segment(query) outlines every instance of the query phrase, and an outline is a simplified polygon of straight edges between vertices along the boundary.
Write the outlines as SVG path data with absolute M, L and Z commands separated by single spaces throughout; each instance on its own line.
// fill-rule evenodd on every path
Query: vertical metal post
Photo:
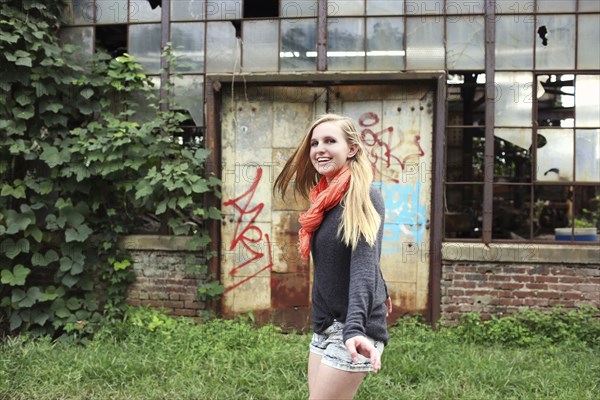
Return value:
M 493 193 L 494 167 L 494 117 L 496 96 L 495 85 L 495 29 L 496 25 L 495 14 L 495 1 L 486 1 L 485 10 L 485 72 L 486 76 L 485 95 L 485 132 L 484 165 L 483 218 L 483 242 L 487 244 L 492 241 Z
M 317 71 L 327 71 L 327 5 L 327 0 L 318 0 L 317 8 Z
M 171 0 L 162 0 L 161 29 L 161 53 L 163 52 L 167 44 L 170 40 L 170 6 Z M 160 79 L 161 83 L 160 94 L 160 98 L 162 101 L 160 105 L 160 111 L 168 111 L 169 104 L 165 100 L 169 95 L 166 88 L 169 80 L 168 60 L 161 56 L 160 63 L 161 72 Z

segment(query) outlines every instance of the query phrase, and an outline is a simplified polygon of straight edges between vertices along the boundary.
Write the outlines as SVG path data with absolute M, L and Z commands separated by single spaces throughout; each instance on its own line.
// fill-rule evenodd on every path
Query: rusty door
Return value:
M 375 172 L 376 185 L 381 188 L 386 204 L 386 220 L 382 259 L 382 269 L 395 305 L 396 315 L 414 311 L 427 312 L 429 265 L 429 237 L 428 224 L 430 213 L 433 93 L 418 85 L 410 86 L 347 86 L 322 87 L 252 87 L 224 92 L 222 104 L 222 141 L 223 215 L 221 253 L 221 282 L 226 288 L 223 300 L 223 314 L 230 315 L 252 311 L 259 320 L 270 320 L 287 327 L 304 328 L 310 325 L 310 303 L 311 265 L 300 258 L 297 250 L 298 214 L 308 208 L 308 203 L 299 198 L 289 197 L 285 203 L 273 195 L 272 187 L 275 178 L 299 142 L 314 117 L 327 111 L 343 113 L 356 119 Z

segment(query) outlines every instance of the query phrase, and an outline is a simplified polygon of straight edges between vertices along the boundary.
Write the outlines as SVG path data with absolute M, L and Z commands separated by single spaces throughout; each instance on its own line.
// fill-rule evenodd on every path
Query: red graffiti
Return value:
M 264 248 L 259 244 L 263 239 L 263 233 L 261 229 L 255 225 L 255 221 L 264 208 L 264 203 L 260 203 L 254 206 L 251 206 L 252 201 L 262 177 L 262 168 L 258 167 L 256 177 L 251 187 L 244 193 L 238 197 L 225 202 L 223 206 L 232 206 L 239 214 L 236 223 L 233 238 L 229 247 L 230 251 L 242 246 L 244 253 L 250 256 L 244 261 L 231 270 L 230 275 L 235 276 L 238 272 L 249 264 L 265 258 L 265 253 L 260 249 Z M 273 267 L 271 242 L 268 234 L 264 234 L 264 238 L 266 244 L 268 263 L 257 272 L 226 288 L 225 292 L 229 292 L 255 277 L 262 272 Z M 252 216 L 249 221 L 244 221 L 243 218 L 248 215 Z
M 359 125 L 364 128 L 361 132 L 361 139 L 368 150 L 368 155 L 374 170 L 382 173 L 382 175 L 398 183 L 398 179 L 385 172 L 383 168 L 389 168 L 393 165 L 400 165 L 403 171 L 406 166 L 407 160 L 415 156 L 420 157 L 425 154 L 420 144 L 421 135 L 415 135 L 412 144 L 416 146 L 416 151 L 403 155 L 396 155 L 393 150 L 398 150 L 406 141 L 402 138 L 395 146 L 390 144 L 392 144 L 394 128 L 390 126 L 378 132 L 373 132 L 370 128 L 379 122 L 379 116 L 372 112 L 366 112 L 358 120 Z M 378 167 L 380 158 L 382 163 L 380 171 Z

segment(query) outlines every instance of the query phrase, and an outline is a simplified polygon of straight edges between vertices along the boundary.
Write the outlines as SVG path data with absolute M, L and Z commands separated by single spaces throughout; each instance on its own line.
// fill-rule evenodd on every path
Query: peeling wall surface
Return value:
M 318 87 L 251 87 L 225 91 L 221 107 L 222 117 L 223 213 L 221 255 L 221 282 L 226 288 L 223 303 L 223 314 L 230 315 L 251 311 L 285 326 L 305 329 L 310 323 L 311 264 L 300 258 L 297 248 L 298 215 L 310 205 L 302 199 L 288 196 L 284 202 L 272 193 L 274 180 L 304 135 L 309 124 L 318 115 L 327 111 L 345 114 L 355 119 L 375 172 L 375 184 L 382 192 L 386 207 L 384 242 L 381 264 L 395 308 L 394 317 L 413 311 L 426 312 L 428 307 L 429 265 L 429 230 L 432 170 L 433 91 L 419 84 L 401 85 L 353 85 Z

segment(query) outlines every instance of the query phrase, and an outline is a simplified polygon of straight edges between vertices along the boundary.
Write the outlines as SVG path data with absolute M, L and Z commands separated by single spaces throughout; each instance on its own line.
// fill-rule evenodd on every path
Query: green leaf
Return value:
M 81 306 L 81 300 L 75 297 L 71 297 L 66 303 L 67 308 L 73 311 L 74 311 L 80 308 Z
M 50 317 L 50 314 L 46 312 L 39 310 L 34 310 L 32 314 L 32 322 L 41 326 L 43 326 L 47 321 Z
M 66 286 L 70 288 L 74 286 L 79 280 L 79 277 L 68 274 L 63 277 L 61 282 Z
M 2 270 L 1 275 L 1 281 L 3 284 L 7 284 L 11 286 L 20 286 L 24 285 L 27 277 L 32 270 L 20 264 L 18 264 L 13 268 L 12 272 L 8 270 Z
M 126 259 L 125 259 L 121 261 L 116 261 L 113 263 L 113 267 L 115 271 L 123 270 L 128 268 L 131 264 L 130 260 Z
M 42 143 L 43 151 L 39 158 L 47 163 L 50 168 L 54 168 L 70 161 L 70 156 L 67 149 L 63 149 L 59 152 L 58 148 L 53 146 L 46 143 Z
M 27 296 L 27 293 L 24 291 L 20 289 L 17 288 L 13 290 L 11 296 L 11 302 L 14 303 L 18 304 L 19 302 Z
M 41 266 L 45 267 L 51 263 L 59 260 L 57 252 L 53 250 L 48 250 L 43 256 L 40 252 L 35 252 L 32 257 L 31 261 L 33 266 Z
M 193 192 L 198 193 L 204 193 L 210 190 L 207 181 L 206 181 L 202 179 L 195 182 L 192 186 L 192 188 Z
M 25 94 L 21 94 L 16 97 L 15 100 L 19 105 L 24 106 L 31 104 L 33 102 L 32 97 L 34 96 L 29 96 Z
M 65 292 L 64 288 L 61 287 L 57 288 L 53 286 L 48 286 L 42 296 L 42 297 L 40 301 L 45 301 L 54 300 L 60 297 L 64 296 Z
M 32 65 L 32 61 L 31 58 L 27 57 L 22 57 L 16 60 L 15 65 L 30 67 L 31 69 Z
M 19 119 L 28 120 L 34 116 L 35 112 L 33 105 L 31 105 L 31 104 L 27 106 L 22 108 L 16 107 L 13 110 L 13 115 L 17 118 Z
M 71 242 L 75 241 L 79 242 L 83 242 L 88 239 L 93 232 L 93 230 L 89 228 L 87 224 L 83 224 L 73 228 L 68 228 L 65 232 L 65 238 L 66 242 Z
M 219 220 L 221 219 L 222 215 L 220 210 L 213 206 L 211 206 L 208 211 L 208 218 L 212 219 Z
M 9 238 L 7 238 L 0 244 L 0 248 L 4 251 L 4 253 L 9 259 L 13 259 L 21 253 L 29 251 L 29 241 L 23 238 L 20 239 L 16 242 Z
M 90 88 L 85 88 L 80 91 L 81 96 L 87 99 L 91 98 L 94 94 L 94 90 Z
M 21 317 L 18 312 L 15 311 L 11 316 L 10 321 L 10 330 L 13 331 L 17 329 L 21 326 L 22 322 L 22 321 Z

